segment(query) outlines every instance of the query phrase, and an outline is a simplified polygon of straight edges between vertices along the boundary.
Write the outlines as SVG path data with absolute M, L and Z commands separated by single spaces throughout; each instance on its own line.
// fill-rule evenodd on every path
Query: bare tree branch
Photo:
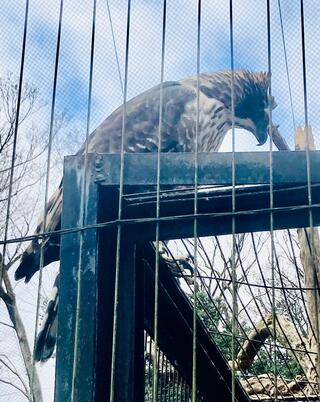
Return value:
M 5 269 L 3 273 L 3 278 L 6 289 L 6 292 L 1 286 L 0 291 L 0 296 L 5 304 L 10 318 L 18 338 L 19 345 L 26 369 L 29 380 L 29 384 L 33 375 L 33 387 L 32 392 L 35 402 L 43 402 L 40 383 L 35 369 L 33 373 L 32 354 L 29 345 L 25 329 L 18 310 L 16 303 L 15 295 L 13 291 L 9 277 Z

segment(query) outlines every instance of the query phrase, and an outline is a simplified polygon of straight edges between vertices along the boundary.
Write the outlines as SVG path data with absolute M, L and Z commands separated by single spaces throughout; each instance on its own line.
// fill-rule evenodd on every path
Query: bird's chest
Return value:
M 202 94 L 200 94 L 199 103 L 195 100 L 187 105 L 186 110 L 185 120 L 190 123 L 183 126 L 187 128 L 187 136 L 195 138 L 197 128 L 197 120 L 198 122 L 198 152 L 205 152 L 216 151 L 219 149 L 227 131 L 231 128 L 231 123 L 225 108 L 221 102 L 215 99 L 209 98 Z

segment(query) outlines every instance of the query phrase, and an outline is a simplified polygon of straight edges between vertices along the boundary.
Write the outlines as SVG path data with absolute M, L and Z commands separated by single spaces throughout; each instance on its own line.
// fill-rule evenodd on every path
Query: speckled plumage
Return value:
M 161 139 L 161 152 L 192 152 L 195 148 L 196 115 L 197 101 L 197 77 L 190 77 L 179 81 L 167 82 L 163 84 L 163 117 Z M 227 132 L 232 126 L 231 93 L 232 76 L 230 72 L 201 73 L 199 84 L 199 116 L 198 147 L 199 152 L 218 151 Z M 259 144 L 263 144 L 267 140 L 268 124 L 268 75 L 264 73 L 253 73 L 246 71 L 236 71 L 234 75 L 234 94 L 235 126 L 249 130 L 257 139 Z M 127 112 L 125 121 L 124 148 L 125 152 L 155 152 L 158 148 L 159 114 L 160 102 L 160 86 L 156 86 L 128 101 L 126 107 Z M 123 112 L 123 106 L 120 106 L 96 129 L 91 134 L 88 141 L 88 151 L 102 153 L 120 153 Z M 39 262 L 39 244 L 35 239 L 23 254 L 21 263 L 15 274 L 16 279 L 24 278 L 28 282 L 38 268 Z M 53 231 L 59 228 L 62 202 L 62 183 L 48 203 L 46 231 Z M 51 240 L 47 238 L 44 259 L 44 265 L 59 259 L 59 239 Z M 36 229 L 36 233 L 43 231 L 41 219 Z M 83 154 L 86 147 L 84 143 L 77 154 Z
M 163 83 L 163 113 L 161 139 L 161 152 L 191 152 L 195 150 L 195 140 L 197 109 L 197 76 L 176 81 Z M 232 126 L 231 89 L 232 77 L 231 72 L 201 73 L 199 84 L 199 117 L 198 148 L 199 152 L 218 151 L 227 132 Z M 267 140 L 268 126 L 268 89 L 269 79 L 267 73 L 253 73 L 246 71 L 237 71 L 234 75 L 234 121 L 235 127 L 247 129 L 256 137 L 259 144 L 263 144 Z M 158 148 L 160 96 L 160 86 L 156 86 L 132 99 L 126 103 L 126 111 L 124 141 L 124 152 L 156 152 Z M 120 106 L 95 130 L 91 134 L 88 141 L 88 151 L 102 153 L 120 153 L 123 112 L 123 106 Z M 16 280 L 24 278 L 27 283 L 39 268 L 40 256 L 40 245 L 35 239 L 25 251 L 20 264 L 15 273 Z M 60 222 L 62 203 L 62 183 L 48 202 L 46 231 L 53 231 L 60 229 Z M 59 259 L 59 237 L 46 239 L 44 247 L 44 266 Z M 41 219 L 35 233 L 43 232 L 43 224 Z M 77 154 L 83 154 L 86 148 L 84 143 Z M 46 359 L 48 355 L 47 351 L 44 358 L 39 354 L 37 359 Z
M 163 83 L 163 114 L 161 138 L 161 152 L 193 152 L 195 144 L 197 89 L 197 77 L 191 77 L 179 81 L 167 82 Z M 232 122 L 231 103 L 231 72 L 226 72 L 200 74 L 199 99 L 199 142 L 198 149 L 203 152 L 216 151 L 221 143 L 226 133 L 231 127 Z M 235 72 L 234 79 L 235 126 L 248 129 L 258 138 L 259 144 L 267 139 L 267 114 L 264 109 L 268 106 L 267 92 L 268 84 L 268 77 L 266 73 L 252 73 L 245 71 Z M 132 99 L 126 104 L 126 112 L 124 142 L 124 152 L 155 152 L 158 148 L 159 113 L 160 107 L 160 86 L 156 86 Z M 113 153 L 120 152 L 122 128 L 123 107 L 121 106 L 112 113 L 90 136 L 88 146 L 89 152 Z M 78 153 L 83 153 L 85 148 L 84 144 Z M 248 117 L 252 122 L 247 121 Z
M 36 340 L 35 357 L 36 360 L 45 362 L 52 356 L 55 346 L 56 342 L 57 328 L 57 315 L 59 296 L 59 273 L 55 280 L 50 298 L 48 302 L 45 315 L 42 321 L 42 325 Z

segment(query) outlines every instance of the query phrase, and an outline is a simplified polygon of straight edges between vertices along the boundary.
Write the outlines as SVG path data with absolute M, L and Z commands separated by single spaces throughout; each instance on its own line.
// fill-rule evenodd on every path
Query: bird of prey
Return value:
M 59 273 L 55 279 L 50 299 L 48 302 L 45 315 L 43 319 L 41 331 L 40 331 L 36 340 L 35 356 L 35 360 L 44 362 L 48 360 L 52 355 L 55 347 L 56 342 L 57 330 L 57 315 L 59 296 Z
M 160 100 L 160 89 L 159 85 L 135 97 L 126 103 L 125 127 L 123 141 L 124 152 L 157 152 L 159 145 L 161 152 L 191 152 L 195 150 L 195 137 L 197 121 L 197 105 L 199 101 L 198 152 L 218 151 L 226 133 L 231 129 L 233 121 L 235 127 L 250 131 L 257 140 L 259 146 L 267 141 L 269 126 L 274 130 L 278 129 L 269 120 L 268 108 L 272 109 L 277 105 L 272 97 L 268 96 L 270 77 L 267 73 L 243 71 L 235 71 L 233 75 L 230 71 L 220 72 L 204 73 L 199 76 L 199 88 L 197 75 L 177 81 L 166 82 L 162 85 L 163 91 L 161 144 L 158 143 Z M 86 147 L 89 153 L 120 153 L 122 130 L 123 106 L 119 106 L 89 137 L 87 144 L 83 144 L 77 155 L 84 154 Z M 16 280 L 24 278 L 27 283 L 39 268 L 41 244 L 35 238 L 24 252 L 20 264 L 15 273 Z M 46 228 L 41 220 L 36 229 L 36 233 L 59 230 L 62 204 L 62 183 L 47 204 Z M 59 259 L 60 241 L 59 236 L 44 239 L 43 250 L 44 266 Z M 232 84 L 233 85 L 234 117 L 232 111 Z M 41 352 L 37 357 L 41 359 Z

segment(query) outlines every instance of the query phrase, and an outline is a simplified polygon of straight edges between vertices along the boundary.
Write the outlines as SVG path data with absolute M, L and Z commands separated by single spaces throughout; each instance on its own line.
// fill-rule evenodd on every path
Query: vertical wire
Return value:
M 198 221 L 196 217 L 194 219 L 194 273 L 193 277 L 194 283 L 193 312 L 193 329 L 192 352 L 192 402 L 196 402 L 197 398 L 197 285 L 196 287 L 198 272 Z M 194 215 L 196 216 L 198 212 L 198 149 L 199 127 L 200 85 L 200 55 L 201 33 L 201 0 L 198 0 L 197 30 L 197 76 L 196 99 L 196 127 L 195 134 L 194 167 Z
M 299 330 L 297 329 L 296 324 L 294 318 L 294 311 L 292 311 L 291 305 L 290 301 L 288 297 L 288 293 L 284 283 L 283 276 L 281 273 L 281 270 L 278 253 L 275 253 L 275 257 L 276 267 L 278 272 L 281 288 L 283 295 L 285 306 L 291 321 L 294 325 L 297 330 L 298 337 L 300 341 L 301 345 L 300 349 L 304 348 L 304 352 L 305 352 L 309 360 L 308 364 L 311 364 L 312 371 L 315 367 L 315 366 L 311 358 L 304 341 L 301 335 Z M 294 358 L 298 361 L 298 356 L 297 356 L 295 348 L 292 347 L 290 342 L 283 328 L 279 324 L 279 327 L 288 343 L 289 348 Z M 301 369 L 304 377 L 307 379 L 308 385 L 312 391 L 312 392 L 316 394 L 316 391 L 313 384 L 308 380 L 307 371 L 302 366 Z M 309 400 L 309 399 L 302 390 L 305 397 Z M 298 386 L 296 379 L 294 380 Z
M 266 327 L 269 327 L 264 317 L 258 302 L 255 300 L 254 295 L 252 291 L 251 285 L 249 282 L 246 271 L 240 258 L 240 250 L 237 245 L 237 253 L 239 256 L 241 269 L 242 269 L 244 279 L 248 285 L 249 293 L 254 301 L 254 303 L 260 316 L 262 317 L 262 321 Z M 288 350 L 290 350 L 294 358 L 297 360 L 297 356 L 294 348 L 292 348 L 290 341 L 284 329 L 280 323 L 277 317 L 275 317 L 277 325 L 281 333 L 285 340 L 289 345 Z M 280 273 L 280 268 L 276 251 L 275 254 L 275 267 L 278 271 L 280 276 L 281 284 L 284 291 L 283 282 L 282 281 L 282 277 Z M 285 365 L 288 371 L 288 373 L 294 377 L 293 372 L 285 360 Z M 256 257 L 257 262 L 261 274 L 261 266 L 259 262 L 258 257 Z M 291 315 L 291 311 L 289 305 L 287 305 L 289 311 L 289 315 L 293 318 Z M 279 373 L 280 380 L 284 381 L 283 376 Z M 293 380 L 297 386 L 299 386 L 298 382 L 294 378 Z M 299 336 L 301 342 L 303 343 L 301 336 Z M 281 348 L 277 347 L 279 353 Z M 284 395 L 279 391 L 281 397 Z M 303 392 L 302 390 L 303 396 L 307 396 Z M 252 239 L 254 238 L 251 232 Z M 268 292 L 267 297 L 269 298 Z M 263 278 L 264 284 L 265 282 Z M 286 293 L 284 292 L 284 296 Z M 286 300 L 286 295 L 285 297 Z
M 182 397 L 183 397 L 182 401 L 185 402 L 183 401 L 187 401 L 187 387 L 186 382 L 187 381 L 183 380 L 183 392 Z
M 183 379 L 180 373 L 179 372 L 179 377 L 178 381 L 179 381 L 178 393 L 179 397 L 179 401 L 182 402 L 182 391 Z
M 177 369 L 176 384 L 176 402 L 179 402 L 179 398 L 180 394 L 179 390 L 180 386 L 180 374 L 178 370 Z
M 190 393 L 192 395 L 191 391 L 189 386 L 187 384 L 186 391 L 186 400 L 189 401 L 190 399 Z
M 152 354 L 152 338 L 148 335 L 148 351 L 149 360 L 148 367 L 148 390 L 150 394 L 151 396 L 152 394 L 152 374 L 151 370 Z
M 165 375 L 164 392 L 164 401 L 167 401 L 167 391 L 168 385 L 167 387 L 168 373 L 168 361 L 166 356 L 165 359 Z
M 280 22 L 282 38 L 282 42 L 283 46 L 285 61 L 286 68 L 287 80 L 289 92 L 290 105 L 291 109 L 292 121 L 294 130 L 296 130 L 296 124 L 294 111 L 293 104 L 292 90 L 291 86 L 288 62 L 287 52 L 285 39 L 284 28 L 282 13 L 281 4 L 281 0 L 278 0 L 278 6 Z
M 147 387 L 146 383 L 147 371 L 147 366 L 146 362 L 147 358 L 147 335 L 145 331 L 144 332 L 144 350 L 143 354 L 144 360 L 144 402 L 145 400 L 146 393 Z
M 108 16 L 110 24 L 111 31 L 113 44 L 116 61 L 119 78 L 121 88 L 122 96 L 124 91 L 123 88 L 123 82 L 121 72 L 120 64 L 118 54 L 115 37 L 112 20 L 110 7 L 109 2 L 109 0 L 106 0 Z
M 93 75 L 95 40 L 96 16 L 97 0 L 93 0 L 92 26 L 91 37 L 91 45 L 90 62 L 89 75 L 88 98 L 87 111 L 86 134 L 85 148 L 83 172 L 83 179 L 81 187 L 80 212 L 82 229 L 85 225 L 85 221 L 86 215 L 85 211 L 86 203 L 87 170 L 88 160 L 88 143 L 90 130 L 91 116 L 92 93 Z M 77 277 L 77 289 L 76 312 L 76 319 L 74 343 L 74 350 L 72 374 L 71 397 L 72 402 L 76 400 L 76 394 L 75 385 L 77 368 L 78 358 L 78 351 L 80 316 L 81 284 L 81 273 L 84 238 L 84 229 L 80 230 L 79 255 L 79 259 Z
M 165 353 L 161 352 L 161 379 L 160 388 L 161 386 L 160 391 L 160 401 L 164 400 L 163 399 L 164 380 L 164 354 Z
M 169 362 L 169 381 L 168 398 L 168 402 L 172 402 L 172 398 L 171 400 L 172 395 L 173 383 L 172 370 L 172 366 L 170 360 Z
M 176 388 L 175 389 L 176 379 L 176 370 L 174 366 L 172 364 L 172 402 L 175 402 Z
M 304 6 L 303 0 L 300 0 L 301 28 L 302 53 L 303 75 L 303 86 L 304 108 L 304 115 L 306 135 L 306 153 L 307 175 L 308 200 L 309 214 L 310 239 L 311 247 L 309 245 L 309 250 L 311 257 L 314 250 L 314 235 L 313 231 L 314 229 L 312 209 L 312 199 L 311 176 L 310 151 L 309 125 L 308 108 L 307 81 L 306 52 L 305 39 Z M 313 264 L 313 287 L 316 310 L 316 334 L 317 352 L 318 356 L 317 361 L 317 373 L 318 385 L 320 388 L 320 348 L 319 335 L 320 333 L 318 311 L 319 297 L 316 284 L 318 283 L 317 269 L 312 258 Z M 304 234 L 308 237 L 306 229 Z
M 160 187 L 161 165 L 162 120 L 163 118 L 163 92 L 164 70 L 165 51 L 166 29 L 166 12 L 167 2 L 164 0 L 163 3 L 162 37 L 161 62 L 159 104 L 159 121 L 158 138 L 157 161 L 157 177 L 156 200 L 156 216 L 157 220 L 156 227 L 156 242 L 155 265 L 154 301 L 154 353 L 158 347 L 158 321 L 159 299 L 159 239 L 160 225 L 158 221 L 160 214 Z M 153 355 L 154 360 L 153 383 L 153 402 L 156 402 L 158 397 L 158 372 L 157 355 L 155 352 Z
M 9 223 L 11 207 L 11 202 L 13 185 L 15 162 L 16 152 L 19 122 L 23 82 L 25 61 L 26 45 L 27 33 L 28 27 L 29 5 L 29 0 L 26 0 L 25 6 L 24 27 L 22 45 L 20 67 L 19 77 L 18 92 L 16 110 L 16 117 L 14 127 L 13 145 L 12 152 L 10 171 L 9 183 L 8 198 L 7 209 L 6 213 L 4 235 L 2 257 L 0 263 L 0 288 L 2 285 L 3 275 L 3 271 L 5 268 L 6 246 L 8 238 Z
M 116 256 L 115 277 L 114 308 L 112 346 L 111 372 L 110 387 L 110 402 L 114 402 L 115 398 L 115 370 L 116 358 L 117 338 L 118 316 L 119 292 L 119 281 L 120 259 L 121 237 L 122 232 L 120 223 L 122 215 L 122 206 L 124 186 L 124 140 L 126 124 L 127 102 L 128 67 L 129 55 L 130 26 L 131 14 L 131 0 L 128 0 L 127 13 L 126 41 L 125 58 L 125 71 L 123 93 L 123 100 L 122 121 L 121 136 L 120 159 L 120 169 L 119 192 L 118 214 L 117 237 Z
M 156 351 L 157 355 L 157 370 L 158 374 L 160 370 L 160 361 L 161 357 L 160 356 L 161 352 L 159 348 L 158 347 Z M 157 386 L 156 393 L 156 401 L 158 401 L 159 395 L 159 389 Z
M 236 275 L 235 252 L 236 246 L 235 223 L 235 208 L 236 204 L 235 193 L 235 187 L 236 183 L 235 170 L 235 114 L 234 85 L 234 47 L 233 14 L 233 1 L 230 0 L 229 4 L 230 20 L 230 45 L 231 67 L 231 103 L 232 125 L 232 253 L 231 264 L 232 286 L 232 357 L 232 382 L 231 386 L 232 398 L 232 402 L 236 401 L 235 388 L 236 380 L 235 365 L 236 353 L 235 349 L 236 333 L 236 316 L 235 318 L 237 301 L 236 282 Z
M 303 93 L 304 99 L 304 113 L 305 125 L 308 126 L 308 120 L 309 122 L 308 113 L 308 107 L 307 88 L 306 67 L 306 58 L 305 39 L 304 18 L 304 5 L 303 0 L 300 0 L 300 4 L 301 24 L 301 30 L 302 52 L 303 74 Z M 309 138 L 307 135 L 307 142 L 309 142 Z
M 268 102 L 268 116 L 269 124 L 268 128 L 269 132 L 269 160 L 270 192 L 270 229 L 271 251 L 271 269 L 272 297 L 272 304 L 271 308 L 272 312 L 273 340 L 273 362 L 275 394 L 274 397 L 276 402 L 278 401 L 277 376 L 277 371 L 276 342 L 276 331 L 275 290 L 275 274 L 274 253 L 275 249 L 274 230 L 274 223 L 273 208 L 274 204 L 273 191 L 273 144 L 272 121 L 272 109 L 271 104 L 272 103 Z M 268 89 L 268 99 L 270 99 L 272 91 L 271 82 L 271 21 L 270 0 L 267 0 L 267 25 L 268 59 L 268 78 L 269 82 Z
M 47 223 L 47 208 L 49 189 L 50 176 L 52 147 L 54 123 L 56 101 L 57 83 L 59 63 L 61 38 L 63 7 L 63 0 L 60 1 L 58 27 L 55 60 L 54 74 L 52 94 L 51 112 L 50 119 L 49 135 L 48 142 L 47 163 L 45 183 L 45 194 L 43 210 L 43 228 L 42 230 L 45 234 Z M 36 315 L 33 352 L 32 365 L 31 386 L 29 398 L 31 401 L 32 395 L 33 383 L 34 383 L 35 361 L 34 357 L 36 348 L 36 341 L 37 337 L 39 320 L 40 300 L 44 262 L 44 245 L 48 242 L 48 237 L 47 240 L 42 240 L 40 251 L 39 278 L 37 292 Z
M 207 288 L 205 286 L 205 291 L 210 301 L 217 312 L 220 320 L 227 330 L 231 330 L 231 338 L 232 336 L 232 327 L 221 314 L 218 307 L 215 302 Z M 199 302 L 202 309 L 206 314 L 211 323 L 214 327 L 218 333 L 218 328 L 205 306 L 200 302 Z M 204 251 L 205 257 L 209 265 L 213 269 L 211 261 L 202 244 L 201 239 L 199 239 L 199 244 L 202 250 Z M 249 339 L 247 335 L 238 318 L 235 316 L 235 321 L 237 325 L 244 335 L 246 340 Z M 242 343 L 238 339 L 238 337 L 235 337 L 235 341 L 237 341 L 237 345 L 243 350 Z M 255 392 L 250 382 L 246 378 L 247 385 L 253 393 Z M 227 306 L 232 312 L 232 307 L 227 300 L 225 296 L 224 298 Z M 189 250 L 187 246 L 183 240 L 182 242 L 185 248 L 189 255 L 191 255 Z M 219 289 L 223 295 L 223 290 L 220 284 L 220 280 L 217 280 Z M 250 318 L 248 315 L 249 321 L 251 323 L 254 329 L 256 329 L 254 322 Z M 202 275 L 198 275 L 203 286 L 204 284 Z M 219 249 L 221 250 L 221 244 L 217 241 Z M 240 298 L 240 302 L 243 308 L 246 306 L 242 303 Z M 259 354 L 257 359 L 260 360 Z M 259 379 L 259 381 L 262 386 L 262 383 Z M 228 273 L 232 276 L 229 272 L 228 269 Z M 224 260 L 224 261 L 226 265 L 226 261 Z M 255 372 L 253 374 L 257 375 Z
M 290 230 L 288 229 L 287 231 L 291 250 L 295 268 L 298 282 L 298 287 L 300 291 L 300 296 L 302 300 L 303 305 L 306 312 L 306 323 L 309 327 L 311 331 L 313 336 L 316 338 L 316 336 L 311 320 L 310 316 L 308 312 L 305 297 L 302 289 L 303 285 L 301 281 L 301 274 L 300 274 L 298 265 L 297 260 L 295 254 L 295 250 Z

